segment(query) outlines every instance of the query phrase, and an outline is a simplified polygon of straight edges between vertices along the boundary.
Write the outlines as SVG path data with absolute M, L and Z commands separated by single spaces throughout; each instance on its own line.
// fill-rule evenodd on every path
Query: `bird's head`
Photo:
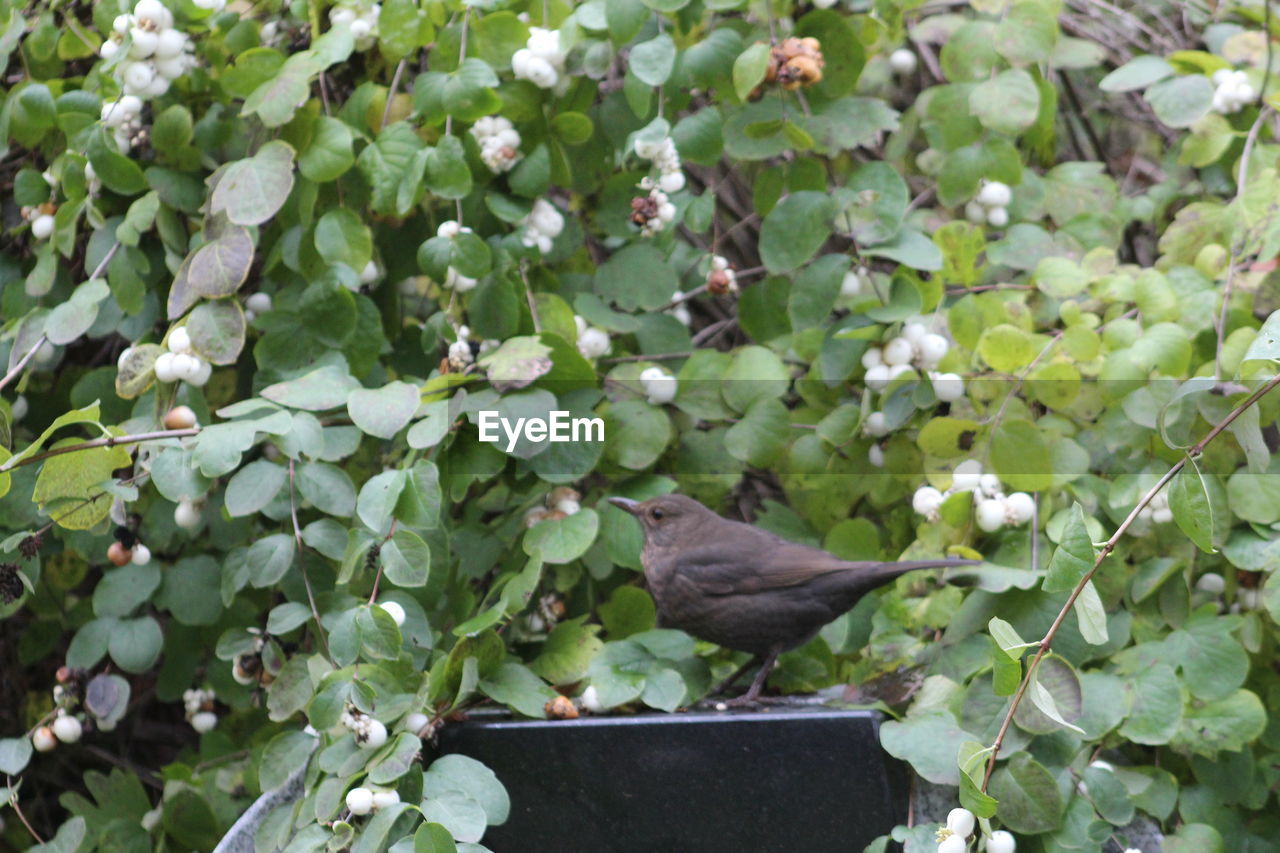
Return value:
M 682 541 L 693 541 L 696 529 L 708 520 L 718 518 L 715 514 L 698 502 L 686 496 L 673 494 L 660 496 L 641 502 L 621 497 L 610 497 L 608 502 L 635 516 L 642 526 L 647 542 L 660 546 Z

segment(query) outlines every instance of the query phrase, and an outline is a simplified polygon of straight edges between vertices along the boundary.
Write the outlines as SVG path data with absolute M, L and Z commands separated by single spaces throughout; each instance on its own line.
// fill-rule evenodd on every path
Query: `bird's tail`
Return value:
M 925 569 L 946 568 L 954 568 L 973 565 L 980 565 L 982 561 L 957 559 L 940 560 L 903 561 L 874 564 L 874 575 L 880 582 L 888 582 L 908 572 Z

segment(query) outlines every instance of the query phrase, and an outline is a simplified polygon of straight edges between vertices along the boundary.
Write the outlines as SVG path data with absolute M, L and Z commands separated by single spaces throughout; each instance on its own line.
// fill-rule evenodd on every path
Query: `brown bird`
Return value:
M 726 647 L 752 653 L 762 666 L 747 693 L 730 704 L 749 704 L 757 701 L 766 679 L 780 653 L 804 644 L 829 622 L 852 608 L 864 595 L 909 571 L 976 564 L 967 560 L 938 560 L 882 563 L 842 560 L 823 550 L 788 541 L 755 526 L 722 518 L 695 500 L 681 495 L 665 495 L 642 502 L 620 497 L 609 497 L 609 502 L 635 516 L 643 527 L 645 539 L 642 557 L 648 587 L 656 603 L 660 624 Z M 756 661 L 751 661 L 723 684 L 730 685 Z

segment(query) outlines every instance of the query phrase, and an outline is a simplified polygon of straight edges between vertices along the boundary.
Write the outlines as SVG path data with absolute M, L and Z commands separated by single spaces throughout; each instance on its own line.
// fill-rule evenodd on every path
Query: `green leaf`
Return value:
M 560 622 L 552 631 L 541 648 L 539 655 L 530 666 L 535 673 L 555 685 L 570 684 L 583 678 L 591 661 L 605 644 L 598 638 L 599 626 L 582 624 L 585 617 Z M 653 627 L 652 620 L 646 627 Z M 619 590 L 635 588 L 620 587 Z M 603 620 L 603 604 L 601 611 Z
M 1247 689 L 1240 689 L 1226 697 L 1208 702 L 1194 702 L 1189 705 L 1178 731 L 1170 744 L 1180 751 L 1215 759 L 1220 752 L 1237 752 L 1259 738 L 1267 728 L 1268 720 L 1266 710 L 1257 695 Z
M 769 272 L 786 273 L 798 268 L 811 258 L 830 237 L 830 219 L 834 211 L 834 202 L 829 194 L 803 190 L 785 198 L 769 213 L 761 227 L 760 238 L 761 258 Z
M 343 263 L 358 273 L 363 270 L 372 257 L 372 236 L 369 228 L 357 213 L 345 207 L 339 207 L 325 213 L 316 224 L 314 238 L 315 251 L 329 264 Z
M 348 171 L 355 162 L 353 151 L 353 136 L 346 122 L 326 116 L 322 116 L 317 119 L 310 143 L 297 159 L 300 173 L 309 180 L 316 183 L 325 183 L 333 181 Z
M 523 544 L 524 552 L 531 556 L 540 554 L 543 560 L 550 564 L 565 564 L 581 557 L 595 541 L 599 526 L 599 518 L 593 509 L 583 508 L 576 513 L 561 519 L 549 519 L 538 522 L 525 533 Z
M 527 717 L 542 719 L 546 717 L 544 706 L 559 694 L 544 682 L 527 667 L 518 663 L 508 662 L 501 665 L 493 675 L 480 681 L 480 689 L 493 700 L 507 706 L 516 712 Z
M 1004 767 L 999 767 L 992 776 L 989 791 L 999 802 L 997 816 L 1004 826 L 1016 833 L 1034 834 L 1052 831 L 1057 828 L 1065 808 L 1061 792 L 1052 774 L 1042 765 L 1026 753 L 1016 753 Z
M 976 738 L 961 728 L 951 713 L 934 711 L 929 713 L 910 716 L 901 721 L 887 720 L 880 726 L 880 739 L 885 750 L 895 757 L 909 762 L 915 771 L 930 782 L 942 785 L 959 785 L 960 777 L 956 756 L 961 745 Z
M 367 434 L 384 439 L 393 438 L 413 417 L 419 405 L 420 393 L 417 386 L 397 380 L 377 389 L 360 389 L 351 392 L 347 399 L 347 409 L 353 423 Z
M 1086 641 L 1094 645 L 1105 645 L 1109 638 L 1105 608 L 1093 584 L 1090 580 L 1084 586 L 1074 605 L 1081 634 Z
M 352 378 L 345 368 L 332 365 L 326 365 L 294 379 L 270 385 L 260 392 L 263 397 L 284 406 L 309 411 L 322 411 L 343 406 L 352 392 L 360 388 L 359 382 Z
M 1209 494 L 1198 466 L 1194 459 L 1189 459 L 1169 485 L 1169 507 L 1179 528 L 1204 552 L 1213 554 L 1216 550 L 1213 540 L 1213 515 Z
M 26 737 L 0 739 L 0 773 L 12 776 L 18 776 L 26 767 L 30 759 L 33 749 L 30 739 Z
M 1174 68 L 1162 58 L 1150 55 L 1139 55 L 1105 76 L 1098 84 L 1100 89 L 1106 92 L 1118 93 L 1143 89 L 1174 74 Z
M 400 527 L 388 542 L 383 543 L 380 554 L 386 579 L 397 586 L 404 587 L 419 587 L 428 585 L 431 567 L 431 550 L 420 536 L 412 531 Z
M 458 199 L 466 197 L 472 190 L 472 175 L 466 161 L 462 143 L 456 136 L 446 135 L 439 140 L 435 148 L 428 150 L 425 159 L 425 185 L 435 195 L 450 199 Z
M 1158 664 L 1143 669 L 1136 673 L 1126 686 L 1129 697 L 1129 709 L 1127 717 L 1119 730 L 1120 735 L 1136 743 L 1154 745 L 1168 743 L 1178 730 L 1183 714 L 1183 698 L 1177 677 L 1172 667 L 1165 664 Z
M 108 643 L 108 650 L 114 662 L 124 671 L 136 674 L 144 672 L 152 668 L 158 659 L 163 648 L 164 638 L 161 628 L 154 618 L 146 616 L 138 619 L 118 621 L 112 629 Z
M 1030 421 L 1022 420 L 1005 420 L 996 430 L 991 440 L 990 455 L 992 466 L 1002 481 L 1014 490 L 1032 492 L 1046 489 L 1053 485 L 1054 474 L 1049 444 L 1039 427 Z
M 1208 77 L 1198 74 L 1191 74 L 1162 81 L 1151 86 L 1144 94 L 1156 115 L 1164 124 L 1174 128 L 1189 127 L 1209 112 L 1212 104 L 1215 87 Z
M 674 67 L 676 56 L 676 45 L 668 33 L 660 33 L 652 39 L 635 45 L 630 51 L 628 70 L 644 83 L 651 86 L 661 86 L 668 80 Z
M 306 764 L 318 741 L 316 736 L 297 730 L 281 732 L 271 739 L 265 747 L 259 767 L 259 785 L 261 790 L 270 791 L 279 788 L 293 772 Z
M 250 463 L 239 470 L 227 484 L 224 500 L 227 513 L 233 517 L 251 515 L 261 510 L 271 502 L 284 485 L 287 478 L 286 467 L 261 459 Z
M 191 313 L 185 326 L 189 334 L 193 350 L 210 363 L 216 365 L 234 365 L 244 347 L 246 332 L 245 314 L 237 300 L 221 299 L 216 301 L 202 302 Z
M 188 256 L 179 268 L 169 293 L 167 315 L 170 320 L 177 320 L 202 298 L 217 299 L 232 295 L 241 287 L 247 278 L 254 256 L 253 240 L 247 228 L 232 225 Z
M 612 302 L 625 311 L 638 309 L 652 310 L 669 302 L 679 285 L 677 276 L 670 264 L 656 248 L 647 244 L 632 244 L 615 253 L 595 272 L 595 292 L 603 299 Z
M 1077 501 L 1071 508 L 1067 523 L 1059 538 L 1059 544 L 1052 557 L 1046 573 L 1043 588 L 1045 592 L 1060 592 L 1073 589 L 1093 566 L 1096 556 L 1086 525 L 1082 507 Z
M 734 89 L 740 101 L 747 101 L 749 94 L 764 80 L 771 57 L 771 48 L 762 42 L 757 42 L 744 50 L 734 61 L 732 74 Z
M 294 148 L 283 141 L 274 140 L 262 146 L 254 156 L 232 163 L 220 177 L 210 200 L 210 213 L 225 212 L 230 221 L 239 225 L 261 225 L 273 217 L 286 201 L 293 187 Z
M 969 104 L 973 115 L 988 129 L 1014 136 L 1029 128 L 1035 123 L 1040 107 L 1040 92 L 1029 72 L 1018 69 L 1004 71 L 974 87 L 970 95 Z

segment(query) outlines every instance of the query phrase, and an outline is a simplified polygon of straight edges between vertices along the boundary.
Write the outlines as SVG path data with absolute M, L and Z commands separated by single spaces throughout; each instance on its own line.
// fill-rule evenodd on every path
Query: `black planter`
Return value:
M 809 707 L 738 713 L 710 712 L 601 717 L 552 722 L 477 717 L 441 731 L 441 750 L 471 755 L 492 768 L 510 793 L 513 808 L 506 824 L 488 829 L 483 842 L 497 853 L 626 853 L 752 851 L 859 853 L 867 843 L 907 818 L 906 770 L 881 749 L 878 737 L 879 713 Z

